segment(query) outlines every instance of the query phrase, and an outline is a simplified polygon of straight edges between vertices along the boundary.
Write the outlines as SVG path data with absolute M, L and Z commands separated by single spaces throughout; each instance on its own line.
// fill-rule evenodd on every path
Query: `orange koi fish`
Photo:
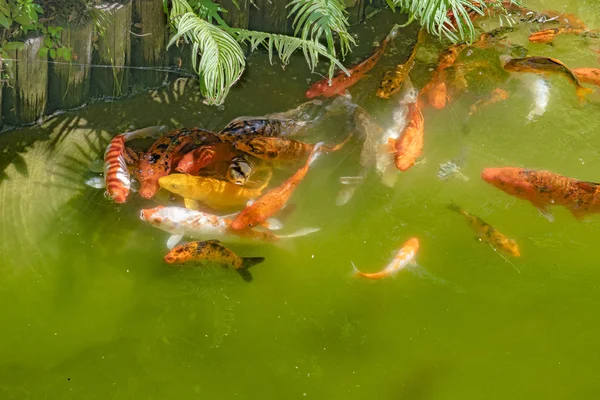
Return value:
M 477 238 L 481 241 L 490 244 L 494 249 L 502 251 L 507 254 L 516 257 L 520 257 L 520 251 L 516 242 L 497 230 L 477 216 L 469 213 L 455 204 L 450 204 L 447 208 L 458 213 L 464 217 L 470 228 L 477 233 Z
M 534 32 L 529 35 L 528 39 L 530 42 L 541 43 L 551 43 L 558 35 L 565 34 L 574 34 L 579 35 L 585 33 L 588 29 L 583 29 L 567 27 L 557 27 L 555 28 L 550 28 L 539 31 Z
M 577 78 L 580 82 L 588 83 L 593 85 L 600 86 L 600 69 L 594 68 L 577 68 L 572 70 L 573 73 Z
M 584 100 L 586 95 L 593 92 L 593 90 L 582 86 L 577 78 L 571 70 L 558 60 L 552 58 L 532 56 L 534 57 L 516 58 L 507 58 L 508 61 L 503 66 L 505 70 L 513 72 L 527 72 L 545 75 L 547 74 L 554 73 L 561 75 L 567 78 L 572 85 L 575 86 L 577 95 L 580 100 Z
M 382 56 L 388 43 L 397 35 L 398 26 L 394 26 L 391 31 L 381 44 L 374 54 L 359 64 L 353 67 L 349 70 L 350 76 L 343 72 L 341 72 L 336 76 L 331 79 L 331 85 L 329 85 L 329 79 L 325 78 L 315 83 L 306 91 L 306 98 L 314 98 L 319 96 L 330 97 L 343 94 L 349 88 L 355 84 L 364 77 L 366 73 L 374 67 Z
M 423 107 L 425 103 L 423 99 L 427 99 L 428 104 L 436 109 L 440 109 L 444 108 L 448 99 L 448 93 L 447 86 L 444 80 L 445 78 L 445 74 L 434 74 L 432 80 L 423 87 L 419 96 L 419 106 Z
M 395 256 L 391 263 L 390 263 L 381 271 L 374 273 L 366 273 L 359 271 L 353 263 L 354 273 L 358 276 L 370 279 L 380 279 L 395 275 L 401 270 L 411 264 L 416 264 L 415 259 L 416 254 L 419 248 L 419 241 L 415 238 L 411 238 L 405 243 Z
M 408 123 L 401 136 L 398 140 L 389 139 L 389 144 L 395 148 L 394 160 L 396 167 L 401 171 L 406 171 L 413 166 L 417 158 L 421 155 L 424 139 L 423 135 L 424 131 L 424 118 L 417 102 L 408 104 Z
M 307 173 L 311 164 L 316 160 L 321 153 L 322 142 L 315 145 L 305 165 L 278 187 L 271 190 L 241 211 L 231 224 L 231 228 L 235 230 L 239 230 L 251 228 L 262 223 L 281 210 Z
M 241 277 L 247 282 L 251 282 L 253 278 L 248 269 L 257 264 L 261 263 L 266 259 L 263 257 L 239 257 L 231 250 L 220 244 L 220 240 L 209 240 L 201 242 L 192 242 L 177 246 L 170 250 L 163 260 L 169 264 L 181 264 L 193 261 L 198 262 L 210 262 L 219 264 L 225 267 L 232 266 Z
M 192 129 L 178 129 L 158 139 L 140 159 L 139 172 L 141 187 L 139 192 L 141 196 L 148 199 L 153 197 L 159 187 L 158 181 L 160 177 L 168 175 L 171 170 L 171 166 L 178 163 L 184 155 L 196 147 L 200 145 L 216 143 L 220 140 L 214 133 L 195 128 Z
M 104 156 L 104 174 L 106 186 L 106 191 L 105 195 L 117 203 L 124 203 L 128 196 L 131 186 L 130 174 L 127 167 L 128 155 L 125 143 L 134 139 L 159 136 L 167 128 L 163 126 L 154 126 L 120 134 L 114 137 L 106 148 Z
M 492 91 L 490 98 L 485 99 L 481 99 L 472 104 L 469 110 L 468 117 L 472 116 L 479 108 L 483 107 L 505 100 L 509 98 L 509 93 L 503 89 L 497 88 Z
M 552 217 L 548 210 L 549 205 L 559 205 L 568 208 L 575 218 L 582 219 L 586 214 L 600 212 L 600 199 L 598 189 L 599 183 L 586 182 L 563 176 L 547 171 L 539 171 L 513 167 L 506 167 L 502 168 L 485 168 L 481 175 L 482 179 L 508 194 L 528 201 L 551 221 Z
M 224 142 L 201 146 L 187 153 L 183 156 L 177 165 L 176 170 L 182 173 L 187 173 L 193 175 L 197 175 L 200 171 L 202 169 L 216 162 L 230 160 L 237 154 L 230 143 L 225 142 Z

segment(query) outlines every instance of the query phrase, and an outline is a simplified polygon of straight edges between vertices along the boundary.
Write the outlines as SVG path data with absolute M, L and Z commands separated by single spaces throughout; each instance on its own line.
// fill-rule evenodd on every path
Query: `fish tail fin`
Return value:
M 580 86 L 576 88 L 576 93 L 578 97 L 580 102 L 582 102 L 586 100 L 587 95 L 588 95 L 595 92 L 593 91 L 595 90 L 581 86 Z
M 241 276 L 244 281 L 249 283 L 252 282 L 253 278 L 251 273 L 249 272 L 247 268 L 242 268 L 244 267 L 235 270 Z
M 447 205 L 447 209 L 448 209 L 455 212 L 459 213 L 463 210 L 458 205 L 453 202 Z
M 307 163 L 309 166 L 321 155 L 321 148 L 323 147 L 324 143 L 325 142 L 320 142 L 316 144 L 315 144 Z
M 266 257 L 242 257 L 242 267 L 239 269 L 248 269 L 260 263 L 264 262 L 265 258 Z
M 312 228 L 308 227 L 310 228 L 304 228 L 297 231 L 291 234 L 285 235 L 279 235 L 278 238 L 293 238 L 298 237 L 305 236 L 309 234 L 314 233 L 320 230 L 320 228 Z
M 356 266 L 352 260 L 351 262 L 351 266 L 352 264 L 353 269 L 351 273 L 351 276 L 354 277 L 360 276 L 360 271 Z

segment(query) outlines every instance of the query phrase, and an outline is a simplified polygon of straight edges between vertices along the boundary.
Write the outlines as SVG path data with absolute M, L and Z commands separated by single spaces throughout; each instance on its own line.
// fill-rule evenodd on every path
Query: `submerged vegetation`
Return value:
M 357 43 L 348 31 L 348 20 L 345 2 L 338 0 L 291 0 L 287 6 L 289 10 L 288 17 L 293 19 L 294 36 L 275 34 L 231 27 L 220 16 L 228 10 L 210 0 L 170 0 L 170 7 L 165 3 L 171 25 L 174 31 L 169 46 L 182 40 L 191 46 L 193 68 L 199 75 L 202 93 L 208 104 L 218 105 L 223 103 L 230 89 L 239 79 L 245 68 L 245 59 L 241 44 L 248 44 L 252 52 L 262 45 L 269 51 L 270 61 L 275 51 L 284 64 L 288 63 L 290 55 L 301 48 L 309 67 L 313 72 L 321 56 L 329 61 L 328 77 L 333 78 L 336 66 L 348 74 L 341 62 Z M 431 33 L 442 39 L 454 42 L 475 40 L 475 29 L 469 14 L 484 15 L 487 9 L 492 8 L 505 12 L 504 5 L 518 2 L 506 1 L 472 2 L 468 0 L 386 0 L 392 10 L 408 14 L 410 22 L 417 20 Z

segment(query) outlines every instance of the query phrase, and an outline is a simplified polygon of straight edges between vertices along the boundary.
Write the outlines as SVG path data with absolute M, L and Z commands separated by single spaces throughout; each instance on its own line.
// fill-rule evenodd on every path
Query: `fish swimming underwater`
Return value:
M 241 211 L 237 216 L 231 225 L 231 229 L 238 230 L 251 228 L 262 223 L 271 217 L 283 208 L 299 184 L 305 177 L 311 164 L 316 160 L 321 153 L 322 142 L 315 145 L 304 166 L 279 186 L 271 190 Z
M 331 85 L 329 85 L 329 79 L 325 78 L 313 84 L 306 92 L 306 97 L 310 99 L 318 96 L 331 97 L 338 95 L 342 95 L 346 90 L 355 84 L 364 77 L 366 73 L 372 69 L 377 63 L 384 53 L 387 45 L 397 34 L 399 26 L 395 25 L 376 51 L 368 58 L 349 70 L 350 76 L 343 71 L 331 79 Z
M 394 94 L 401 90 L 403 84 L 406 80 L 415 63 L 414 59 L 419 47 L 422 43 L 426 35 L 426 30 L 422 27 L 419 31 L 417 40 L 409 57 L 405 63 L 397 65 L 394 69 L 385 73 L 376 92 L 377 97 L 385 99 L 389 99 Z
M 366 273 L 359 271 L 353 263 L 354 273 L 358 276 L 370 279 L 380 279 L 393 276 L 409 265 L 416 265 L 415 257 L 419 247 L 419 242 L 417 238 L 412 238 L 405 242 L 392 261 L 381 271 L 373 273 Z
M 600 212 L 600 197 L 598 191 L 599 183 L 586 182 L 563 176 L 548 171 L 527 169 L 512 167 L 504 167 L 502 168 L 485 168 L 481 175 L 483 180 L 510 195 L 528 201 L 550 220 L 554 220 L 547 208 L 552 205 L 558 205 L 566 207 L 578 220 L 588 214 Z
M 572 70 L 574 74 L 579 80 L 581 82 L 592 84 L 600 87 L 600 69 L 594 68 L 577 68 Z
M 179 245 L 170 250 L 163 260 L 169 264 L 181 264 L 191 262 L 210 262 L 219 264 L 225 267 L 231 266 L 247 282 L 251 282 L 253 278 L 248 269 L 251 267 L 264 261 L 265 257 L 239 257 L 231 250 L 220 244 L 220 240 L 208 240 L 201 242 L 197 241 Z
M 141 196 L 148 199 L 153 197 L 159 187 L 158 181 L 160 177 L 168 175 L 170 173 L 172 165 L 177 165 L 183 156 L 195 148 L 203 145 L 216 143 L 220 139 L 213 133 L 197 128 L 191 129 L 180 129 L 173 131 L 157 140 L 140 159 L 139 172 L 141 187 L 139 192 Z
M 160 206 L 150 209 L 144 209 L 140 211 L 140 218 L 155 227 L 171 234 L 166 246 L 171 249 L 185 236 L 199 239 L 216 238 L 232 241 L 257 241 L 275 242 L 285 238 L 295 238 L 319 231 L 319 228 L 305 228 L 288 235 L 277 235 L 271 232 L 253 229 L 231 230 L 232 219 L 203 212 L 180 207 L 169 207 Z
M 315 145 L 291 139 L 276 137 L 257 137 L 245 140 L 240 140 L 234 143 L 235 149 L 251 155 L 257 158 L 269 161 L 293 161 L 305 158 L 313 151 Z M 322 145 L 321 152 L 331 152 L 339 150 L 351 137 L 351 134 L 344 141 L 337 145 L 331 146 Z
M 447 208 L 458 213 L 463 216 L 472 230 L 476 232 L 478 239 L 483 242 L 488 243 L 495 249 L 502 252 L 515 257 L 520 257 L 520 251 L 516 242 L 495 229 L 480 218 L 474 215 L 469 213 L 455 204 L 450 204 Z
M 560 61 L 552 58 L 532 56 L 533 57 L 517 58 L 503 57 L 501 61 L 505 62 L 503 66 L 505 70 L 512 72 L 527 72 L 545 75 L 554 73 L 565 77 L 576 89 L 576 93 L 580 100 L 584 100 L 586 95 L 594 91 L 581 85 L 575 74 Z
M 265 137 L 292 136 L 296 134 L 304 128 L 308 123 L 307 121 L 299 121 L 292 119 L 262 118 L 245 119 L 237 118 L 233 120 L 222 130 L 217 134 L 222 140 L 228 142 L 234 142 L 240 139 L 255 137 Z
M 533 32 L 528 38 L 529 42 L 542 43 L 551 43 L 558 35 L 567 34 L 571 34 L 580 35 L 588 31 L 587 29 L 576 28 L 570 27 L 558 27 L 554 28 L 550 28 L 539 31 Z
M 126 150 L 125 143 L 134 139 L 160 136 L 167 128 L 163 126 L 153 126 L 117 135 L 111 141 L 105 150 L 104 159 L 104 178 L 106 186 L 106 197 L 110 198 L 117 203 L 124 203 L 128 196 L 131 186 L 131 181 L 126 159 Z
M 249 200 L 254 199 L 260 196 L 263 189 L 267 186 L 268 181 L 255 188 L 249 188 L 229 182 L 205 176 L 194 176 L 187 174 L 170 174 L 159 179 L 159 185 L 170 192 L 178 195 L 183 196 L 186 208 L 197 209 L 201 206 L 197 203 L 200 202 L 213 209 L 219 210 L 235 208 L 244 206 Z
M 487 106 L 508 99 L 509 93 L 503 89 L 497 88 L 492 91 L 492 92 L 489 98 L 479 100 L 472 104 L 470 108 L 468 113 L 468 117 L 471 117 L 479 108 Z
M 390 145 L 394 147 L 395 151 L 394 156 L 394 162 L 397 169 L 404 172 L 413 166 L 418 157 L 421 155 L 424 143 L 424 118 L 417 102 L 408 104 L 408 117 L 407 115 L 408 124 L 397 141 L 390 138 Z
M 218 143 L 210 144 L 199 147 L 185 154 L 178 163 L 176 169 L 178 172 L 196 175 L 200 172 L 200 170 L 216 162 L 230 160 L 238 154 L 234 149 L 231 143 L 225 142 L 220 142 Z

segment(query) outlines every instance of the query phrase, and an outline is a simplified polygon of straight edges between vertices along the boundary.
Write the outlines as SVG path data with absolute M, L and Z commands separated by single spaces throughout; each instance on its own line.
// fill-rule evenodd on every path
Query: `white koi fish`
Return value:
M 150 209 L 143 209 L 140 213 L 140 218 L 154 226 L 172 235 L 167 242 L 167 246 L 170 250 L 181 241 L 184 236 L 190 237 L 202 240 L 223 238 L 228 241 L 235 240 L 249 240 L 276 241 L 283 238 L 289 238 L 303 236 L 320 230 L 320 228 L 306 228 L 289 235 L 276 235 L 270 232 L 252 229 L 234 230 L 230 228 L 232 221 L 231 216 L 219 216 L 203 212 L 180 207 L 169 207 L 160 206 Z

